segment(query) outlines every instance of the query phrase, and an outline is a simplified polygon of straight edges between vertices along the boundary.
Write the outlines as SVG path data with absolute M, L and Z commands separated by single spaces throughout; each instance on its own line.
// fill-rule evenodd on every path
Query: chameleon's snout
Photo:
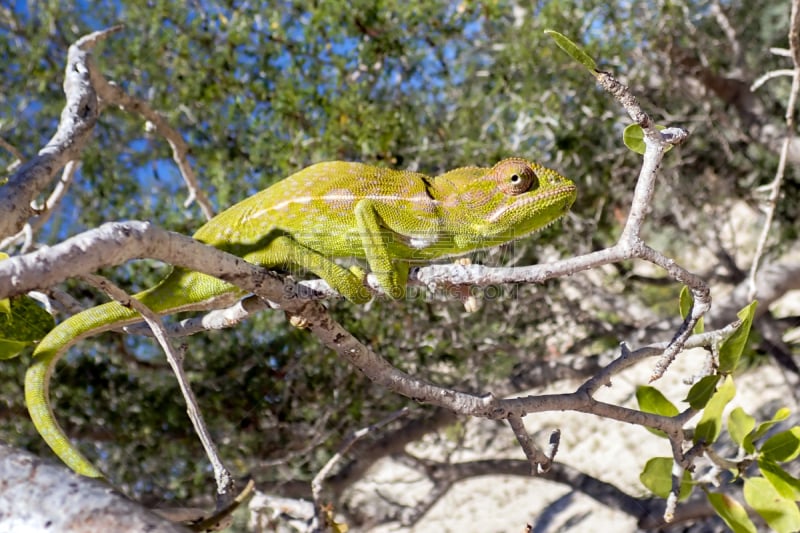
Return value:
M 568 192 L 564 200 L 564 205 L 563 210 L 568 211 L 573 205 L 577 198 L 577 188 L 574 184 L 570 184 L 572 185 L 567 186 Z
M 553 201 L 551 199 L 552 205 L 558 206 L 562 212 L 562 213 L 568 211 L 572 206 L 576 200 L 577 196 L 577 188 L 572 182 L 561 186 L 551 191 L 546 195 L 557 200 Z

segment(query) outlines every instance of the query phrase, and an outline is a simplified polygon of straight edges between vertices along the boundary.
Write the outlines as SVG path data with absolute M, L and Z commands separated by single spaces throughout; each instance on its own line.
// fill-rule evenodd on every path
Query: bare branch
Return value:
M 144 222 L 108 223 L 50 248 L 0 261 L 0 298 L 15 295 L 54 284 L 71 275 L 87 274 L 101 267 L 121 263 L 132 258 L 151 257 L 217 277 L 277 303 L 287 312 L 308 318 L 310 330 L 327 346 L 364 373 L 372 381 L 402 395 L 469 415 L 500 419 L 516 414 L 567 409 L 591 413 L 667 431 L 673 430 L 682 420 L 637 411 L 595 401 L 584 387 L 574 393 L 523 398 L 499 399 L 490 394 L 482 396 L 451 390 L 411 376 L 395 368 L 333 320 L 319 303 L 296 299 L 297 287 L 288 281 L 283 282 L 274 274 L 215 248 L 204 245 L 188 237 L 164 231 Z M 610 366 L 608 372 L 617 371 L 635 362 L 660 353 L 668 344 L 662 343 L 634 352 L 624 365 Z M 686 347 L 698 341 L 710 342 L 710 333 L 687 339 Z M 67 263 L 72 271 L 67 273 L 63 267 Z
M 242 282 L 259 288 L 260 292 L 274 290 L 273 296 L 278 300 L 283 293 L 282 282 L 277 276 L 244 261 L 240 258 L 200 243 L 189 237 L 161 229 L 149 223 L 132 221 L 107 223 L 97 228 L 68 239 L 56 245 L 0 262 L 0 294 L 7 297 L 23 294 L 31 290 L 47 288 L 74 276 L 90 274 L 103 267 L 122 264 L 131 259 L 152 258 L 209 274 L 234 283 L 233 278 L 251 279 Z
M 163 115 L 155 110 L 145 101 L 125 93 L 123 89 L 113 82 L 110 82 L 95 68 L 91 73 L 91 80 L 99 98 L 124 110 L 138 114 L 154 126 L 156 131 L 167 140 L 173 154 L 173 158 L 188 189 L 189 195 L 184 203 L 184 208 L 189 206 L 196 200 L 205 218 L 210 220 L 214 215 L 213 207 L 200 186 L 193 168 L 188 160 L 189 147 L 179 132 L 171 126 Z
M 227 506 L 235 496 L 234 480 L 229 471 L 222 462 L 217 449 L 211 437 L 204 420 L 199 406 L 183 367 L 183 354 L 179 354 L 174 348 L 169 340 L 160 317 L 146 306 L 134 298 L 105 278 L 93 275 L 86 275 L 82 277 L 101 289 L 118 302 L 137 311 L 153 332 L 166 357 L 169 364 L 176 376 L 182 394 L 187 404 L 187 413 L 208 457 L 213 469 L 217 486 L 218 504 L 218 509 Z
M 96 94 L 90 82 L 90 72 L 92 68 L 91 51 L 97 42 L 120 30 L 120 26 L 88 34 L 69 47 L 64 87 L 66 101 L 56 133 L 38 155 L 25 163 L 12 175 L 7 184 L 0 189 L 0 237 L 16 234 L 34 212 L 30 204 L 35 197 L 48 186 L 54 176 L 68 161 L 78 158 L 92 131 L 97 119 L 98 110 Z
M 780 152 L 780 157 L 774 178 L 769 187 L 770 192 L 765 211 L 765 218 L 752 262 L 748 278 L 749 282 L 748 300 L 752 300 L 755 296 L 757 289 L 757 283 L 756 279 L 760 262 L 766 246 L 778 202 L 787 162 L 791 145 L 795 135 L 795 109 L 800 91 L 800 2 L 793 0 L 790 17 L 790 25 L 788 37 L 794 67 L 793 71 L 792 84 L 789 95 L 785 117 L 786 130 Z
M 403 408 L 388 415 L 376 423 L 353 432 L 347 437 L 338 450 L 326 463 L 314 477 L 311 482 L 312 497 L 314 501 L 317 526 L 320 530 L 324 530 L 326 523 L 324 506 L 322 500 L 322 487 L 323 482 L 337 463 L 339 463 L 344 456 L 352 447 L 355 443 L 367 435 L 376 431 L 402 417 L 407 416 L 409 412 L 409 408 Z
M 56 465 L 23 451 L 13 449 L 0 442 L 0 478 L 3 482 L 0 486 L 0 513 L 3 531 L 70 531 L 75 533 L 105 531 L 144 531 L 164 533 L 173 533 L 190 531 L 154 514 L 109 488 L 106 483 L 75 474 L 62 465 Z M 59 502 L 48 506 L 42 502 Z

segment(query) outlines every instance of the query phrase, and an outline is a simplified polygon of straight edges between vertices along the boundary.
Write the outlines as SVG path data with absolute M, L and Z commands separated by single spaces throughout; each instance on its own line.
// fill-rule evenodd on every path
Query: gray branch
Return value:
M 154 533 L 173 533 L 190 531 L 156 515 L 113 490 L 107 483 L 81 476 L 70 471 L 65 466 L 52 464 L 27 452 L 15 449 L 0 442 L 0 504 L 0 532 L 39 531 L 68 531 L 73 533 L 105 531 L 146 531 Z
M 122 27 L 115 27 L 87 35 L 69 47 L 64 86 L 66 101 L 56 133 L 38 155 L 25 163 L 11 176 L 7 184 L 0 189 L 0 238 L 13 235 L 20 231 L 31 216 L 36 214 L 31 204 L 35 197 L 50 184 L 54 176 L 72 159 L 77 159 L 90 136 L 97 119 L 98 113 L 97 95 L 90 81 L 91 51 L 97 43 L 112 33 L 119 31 Z

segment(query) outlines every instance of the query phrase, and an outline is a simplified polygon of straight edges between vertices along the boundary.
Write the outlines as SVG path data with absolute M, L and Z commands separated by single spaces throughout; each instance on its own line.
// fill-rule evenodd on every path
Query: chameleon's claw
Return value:
M 337 290 L 349 301 L 356 304 L 362 304 L 367 302 L 372 299 L 372 294 L 366 286 L 367 272 L 358 265 L 353 265 L 348 268 L 350 273 L 354 275 L 356 279 L 356 283 L 347 283 L 347 286 L 338 287 Z

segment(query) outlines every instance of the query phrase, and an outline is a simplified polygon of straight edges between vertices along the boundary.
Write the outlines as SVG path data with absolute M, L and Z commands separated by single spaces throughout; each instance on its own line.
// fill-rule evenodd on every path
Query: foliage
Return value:
M 0 54 L 6 59 L 0 79 L 0 136 L 31 158 L 51 137 L 63 104 L 62 80 L 67 46 L 86 32 L 124 21 L 124 33 L 104 43 L 96 61 L 105 75 L 164 114 L 191 146 L 191 162 L 216 208 L 227 206 L 315 161 L 344 159 L 432 173 L 464 165 L 489 164 L 507 155 L 526 155 L 559 169 L 579 183 L 580 196 L 569 219 L 532 239 L 473 257 L 486 265 L 531 264 L 554 255 L 587 253 L 615 242 L 641 159 L 620 141 L 641 136 L 610 98 L 587 82 L 586 71 L 552 44 L 547 27 L 576 40 L 585 67 L 616 71 L 654 109 L 657 123 L 686 125 L 693 133 L 685 145 L 667 154 L 648 232 L 665 252 L 693 264 L 709 282 L 727 287 L 742 280 L 751 255 L 735 207 L 757 205 L 778 163 L 771 129 L 781 127 L 790 82 L 778 78 L 755 92 L 744 90 L 759 74 L 788 65 L 768 49 L 786 46 L 786 5 L 765 0 L 728 2 L 721 8 L 742 46 L 733 51 L 724 27 L 707 2 L 654 2 L 544 1 L 532 3 L 411 0 L 245 3 L 110 2 L 91 0 L 73 4 L 47 0 L 0 11 Z M 485 298 L 478 312 L 467 315 L 460 302 L 428 294 L 402 302 L 380 300 L 362 308 L 338 301 L 330 307 L 346 328 L 405 371 L 463 390 L 512 392 L 524 386 L 528 370 L 565 355 L 593 356 L 616 348 L 621 339 L 664 340 L 648 326 L 672 319 L 677 287 L 664 287 L 662 277 L 629 262 L 595 274 L 536 287 L 502 288 L 502 298 Z M 223 454 L 242 472 L 258 472 L 262 481 L 309 481 L 350 430 L 372 423 L 409 402 L 370 383 L 276 314 L 265 313 L 236 329 L 186 338 L 189 372 L 213 434 L 223 436 Z M 81 342 L 58 368 L 52 394 L 67 432 L 78 438 L 122 487 L 148 503 L 187 499 L 208 493 L 209 478 L 200 447 L 188 426 L 171 373 L 149 340 L 111 333 Z M 132 113 L 105 108 L 68 196 L 35 240 L 48 245 L 112 219 L 143 219 L 188 235 L 204 221 L 197 206 L 183 207 L 186 194 L 166 143 Z M 784 466 L 796 456 L 797 428 L 767 433 L 789 414 L 780 409 L 765 423 L 739 407 L 723 418 L 741 357 L 769 351 L 748 336 L 756 309 L 745 308 L 741 327 L 719 347 L 719 371 L 696 382 L 685 401 L 702 412 L 694 438 L 708 447 L 729 436 L 754 461 L 760 473 L 745 476 L 745 501 L 776 529 L 795 524 L 788 502 L 797 499 L 797 483 Z M 24 414 L 20 385 L 25 356 L 0 365 L 4 413 L 0 438 L 47 453 Z M 775 256 L 793 244 L 800 226 L 800 178 L 790 165 L 774 232 Z M 154 285 L 164 274 L 164 266 L 145 261 L 103 272 L 131 292 Z M 745 508 L 725 493 L 709 491 L 708 499 L 731 528 L 749 532 Z M 679 409 L 651 386 L 636 392 L 642 411 L 673 416 Z M 670 492 L 671 461 L 657 458 L 642 481 L 660 496 Z M 63 286 L 86 307 L 102 299 L 79 282 Z M 15 314 L 28 299 L 0 301 L 0 322 Z M 8 168 L 16 157 L 0 149 L 0 168 Z M 682 317 L 689 309 L 689 293 L 679 296 Z M 424 421 L 433 410 L 422 407 L 413 415 Z
M 54 327 L 54 318 L 43 309 L 30 297 L 24 295 L 11 299 L 0 299 L 0 360 L 16 357 L 23 349 L 43 337 L 48 331 Z M 0 253 L 0 260 L 7 258 L 8 254 Z
M 777 433 L 757 445 L 773 425 L 788 417 L 788 410 L 784 408 L 778 410 L 770 421 L 760 423 L 756 429 L 755 419 L 738 406 L 728 415 L 727 428 L 729 437 L 748 456 L 726 463 L 734 477 L 744 477 L 744 499 L 775 531 L 790 532 L 800 528 L 800 480 L 792 475 L 785 465 L 800 455 L 800 425 Z M 746 345 L 755 309 L 754 302 L 739 312 L 740 325 L 721 343 L 719 373 L 702 378 L 692 388 L 686 400 L 693 409 L 701 410 L 702 414 L 693 431 L 695 443 L 705 448 L 716 442 L 722 433 L 724 408 L 735 397 L 735 387 L 731 375 Z M 710 503 L 729 527 L 735 531 L 757 531 L 742 505 L 729 495 L 702 487 Z M 642 483 L 656 495 L 666 499 L 672 491 L 675 466 L 672 457 L 655 457 L 649 460 L 640 476 Z M 679 411 L 662 393 L 651 387 L 640 386 L 636 392 L 641 410 L 675 417 Z M 687 499 L 696 485 L 687 469 L 677 468 L 682 474 L 679 496 L 681 500 Z M 760 475 L 744 474 L 751 462 L 757 464 Z M 722 364 L 723 352 L 732 364 L 723 369 Z M 723 374 L 727 374 L 719 386 L 715 387 Z

